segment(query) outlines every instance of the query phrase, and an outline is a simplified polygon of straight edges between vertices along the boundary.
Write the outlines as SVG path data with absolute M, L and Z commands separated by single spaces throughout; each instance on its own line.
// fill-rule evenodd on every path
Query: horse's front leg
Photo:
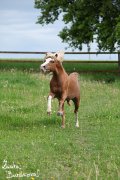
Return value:
M 54 96 L 54 95 L 50 93 L 47 99 L 47 114 L 50 115 L 51 113 L 51 105 L 52 99 Z
M 66 97 L 66 95 L 62 96 L 62 97 L 59 101 L 59 107 L 57 115 L 59 116 L 63 116 L 64 112 L 63 110 L 64 104 Z
M 59 110 L 57 114 L 57 115 L 62 117 L 62 128 L 65 128 L 65 118 L 64 105 L 64 101 L 59 101 Z

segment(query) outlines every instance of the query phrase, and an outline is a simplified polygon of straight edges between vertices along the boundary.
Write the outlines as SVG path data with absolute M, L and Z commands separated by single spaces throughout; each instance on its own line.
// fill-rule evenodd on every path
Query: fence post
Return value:
M 118 62 L 119 74 L 120 72 L 120 51 L 118 51 Z

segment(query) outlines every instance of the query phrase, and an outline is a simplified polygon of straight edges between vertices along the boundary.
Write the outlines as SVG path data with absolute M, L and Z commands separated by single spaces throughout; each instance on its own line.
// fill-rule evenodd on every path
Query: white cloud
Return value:
M 10 48 L 10 49 L 14 47 L 15 49 L 12 50 L 19 50 L 19 48 L 21 49 L 23 46 L 24 48 L 28 46 L 29 50 L 31 50 L 31 48 L 35 47 L 38 45 L 42 47 L 43 50 L 45 43 L 48 45 L 50 44 L 47 42 L 52 42 L 53 48 L 56 43 L 55 41 L 57 40 L 61 44 L 60 39 L 57 35 L 59 31 L 58 30 L 57 24 L 56 22 L 55 26 L 48 25 L 50 26 L 45 26 L 43 27 L 38 24 L 35 24 L 36 16 L 36 12 L 35 14 L 32 12 L 23 12 L 15 10 L 0 10 L 2 15 L 2 21 L 0 24 L 0 37 L 2 44 L 1 46 L 0 44 L 0 49 L 5 49 L 3 50 Z M 22 44 L 24 39 L 24 46 Z M 33 46 L 30 46 L 30 44 L 33 44 Z

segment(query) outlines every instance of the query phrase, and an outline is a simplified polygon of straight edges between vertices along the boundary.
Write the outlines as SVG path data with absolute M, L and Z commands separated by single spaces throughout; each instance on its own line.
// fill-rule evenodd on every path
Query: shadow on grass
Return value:
M 92 74 L 86 73 L 87 74 L 83 73 L 85 74 L 81 73 L 80 72 L 80 77 L 83 77 L 83 79 L 92 81 L 103 82 L 107 84 L 111 84 L 116 82 L 120 82 L 120 78 L 119 74 L 105 73 L 90 73 Z
M 61 118 L 58 118 L 56 114 L 56 118 L 55 116 L 53 117 L 48 117 L 47 119 L 47 117 L 40 120 L 40 125 L 43 126 L 50 127 L 55 126 L 53 127 L 57 126 L 55 127 L 61 127 Z
M 115 81 L 119 79 L 120 81 L 120 79 L 118 75 L 106 73 L 107 74 L 99 74 L 93 75 L 95 74 L 92 75 L 95 81 L 100 81 L 104 82 L 108 84 L 114 83 Z
M 39 119 L 37 118 L 33 120 L 29 119 L 27 119 L 20 117 L 12 117 L 8 115 L 0 115 L 0 118 L 2 121 L 0 125 L 0 129 L 3 130 L 17 130 L 17 131 L 25 129 L 30 129 L 30 130 L 34 128 L 34 129 L 37 128 L 52 127 L 60 127 L 61 125 L 61 118 L 58 118 L 56 114 L 56 118 L 55 116 L 47 117 L 47 114 L 45 118 L 39 118 Z

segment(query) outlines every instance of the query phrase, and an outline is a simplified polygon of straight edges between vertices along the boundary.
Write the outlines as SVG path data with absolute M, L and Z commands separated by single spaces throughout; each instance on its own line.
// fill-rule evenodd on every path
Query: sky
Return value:
M 66 50 L 67 44 L 61 42 L 63 41 L 58 37 L 58 35 L 60 31 L 64 26 L 64 22 L 60 20 L 57 21 L 53 24 L 51 24 L 43 26 L 39 24 L 36 24 L 38 16 L 40 15 L 40 10 L 34 8 L 34 0 L 0 0 L 0 51 L 39 51 L 52 52 L 62 50 L 68 51 L 72 51 L 71 47 Z M 66 60 L 67 59 L 80 59 L 95 60 L 99 59 L 104 60 L 117 60 L 117 55 L 65 55 Z M 15 55 L 9 54 L 3 55 L 5 54 L 0 54 L 0 58 L 5 57 L 10 58 L 14 57 L 21 58 L 29 58 L 27 57 L 38 58 L 44 56 L 42 55 L 21 55 L 19 54 Z M 91 45 L 91 51 L 97 51 L 97 48 L 95 43 Z M 83 51 L 87 51 L 87 47 L 83 46 Z M 79 51 L 77 48 L 75 51 Z

